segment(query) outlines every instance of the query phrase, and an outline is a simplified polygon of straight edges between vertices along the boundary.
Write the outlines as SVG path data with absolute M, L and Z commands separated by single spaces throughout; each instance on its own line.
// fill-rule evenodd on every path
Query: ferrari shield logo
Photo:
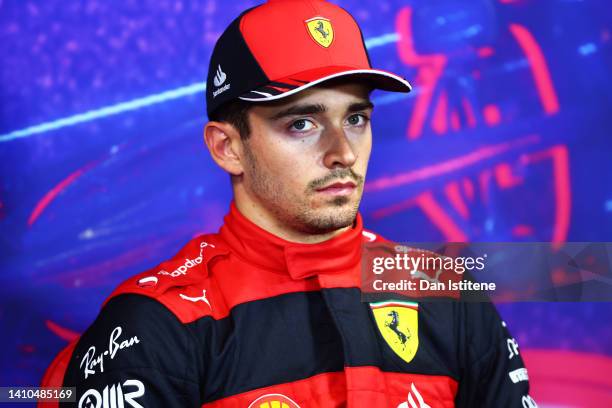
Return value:
M 322 17 L 316 17 L 305 21 L 308 31 L 312 39 L 317 43 L 322 46 L 326 48 L 330 46 L 333 40 L 334 36 L 333 28 L 331 24 L 330 20 Z
M 416 302 L 396 301 L 387 301 L 385 302 L 370 303 L 377 326 L 384 339 L 394 352 L 408 363 L 414 358 L 418 347 L 418 305 Z

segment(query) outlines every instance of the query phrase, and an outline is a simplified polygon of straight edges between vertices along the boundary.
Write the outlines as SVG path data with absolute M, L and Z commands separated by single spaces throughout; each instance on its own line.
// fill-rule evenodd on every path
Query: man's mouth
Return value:
M 337 182 L 333 183 L 321 188 L 316 189 L 317 192 L 330 195 L 347 195 L 352 193 L 357 187 L 355 183 L 351 181 L 345 182 Z

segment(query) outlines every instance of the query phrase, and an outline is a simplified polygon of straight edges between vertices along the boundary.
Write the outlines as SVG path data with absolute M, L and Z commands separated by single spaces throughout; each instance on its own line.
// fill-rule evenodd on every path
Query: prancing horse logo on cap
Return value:
M 334 38 L 333 28 L 331 24 L 330 20 L 322 17 L 315 17 L 305 21 L 308 31 L 312 39 L 318 44 L 326 48 L 330 46 Z

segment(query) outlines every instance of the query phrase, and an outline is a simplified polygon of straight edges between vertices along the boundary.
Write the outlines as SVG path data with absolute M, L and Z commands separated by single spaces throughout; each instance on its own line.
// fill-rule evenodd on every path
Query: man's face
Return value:
M 369 87 L 355 82 L 311 88 L 275 103 L 258 105 L 249 110 L 250 136 L 244 143 L 244 171 L 242 180 L 246 192 L 253 200 L 271 214 L 280 225 L 305 233 L 316 234 L 328 233 L 353 224 L 362 195 L 372 141 L 370 118 L 373 107 L 369 99 Z

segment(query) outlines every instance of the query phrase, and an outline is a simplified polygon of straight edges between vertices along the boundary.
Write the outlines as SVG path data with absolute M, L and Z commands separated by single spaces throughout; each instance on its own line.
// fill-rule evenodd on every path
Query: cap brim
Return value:
M 261 102 L 275 100 L 287 97 L 303 90 L 332 79 L 344 77 L 353 77 L 357 80 L 363 80 L 368 82 L 376 89 L 395 92 L 410 92 L 412 88 L 409 82 L 403 78 L 386 71 L 374 69 L 357 69 L 346 67 L 326 67 L 299 73 L 289 77 L 270 82 L 266 85 L 250 91 L 240 96 L 239 98 L 246 101 Z

